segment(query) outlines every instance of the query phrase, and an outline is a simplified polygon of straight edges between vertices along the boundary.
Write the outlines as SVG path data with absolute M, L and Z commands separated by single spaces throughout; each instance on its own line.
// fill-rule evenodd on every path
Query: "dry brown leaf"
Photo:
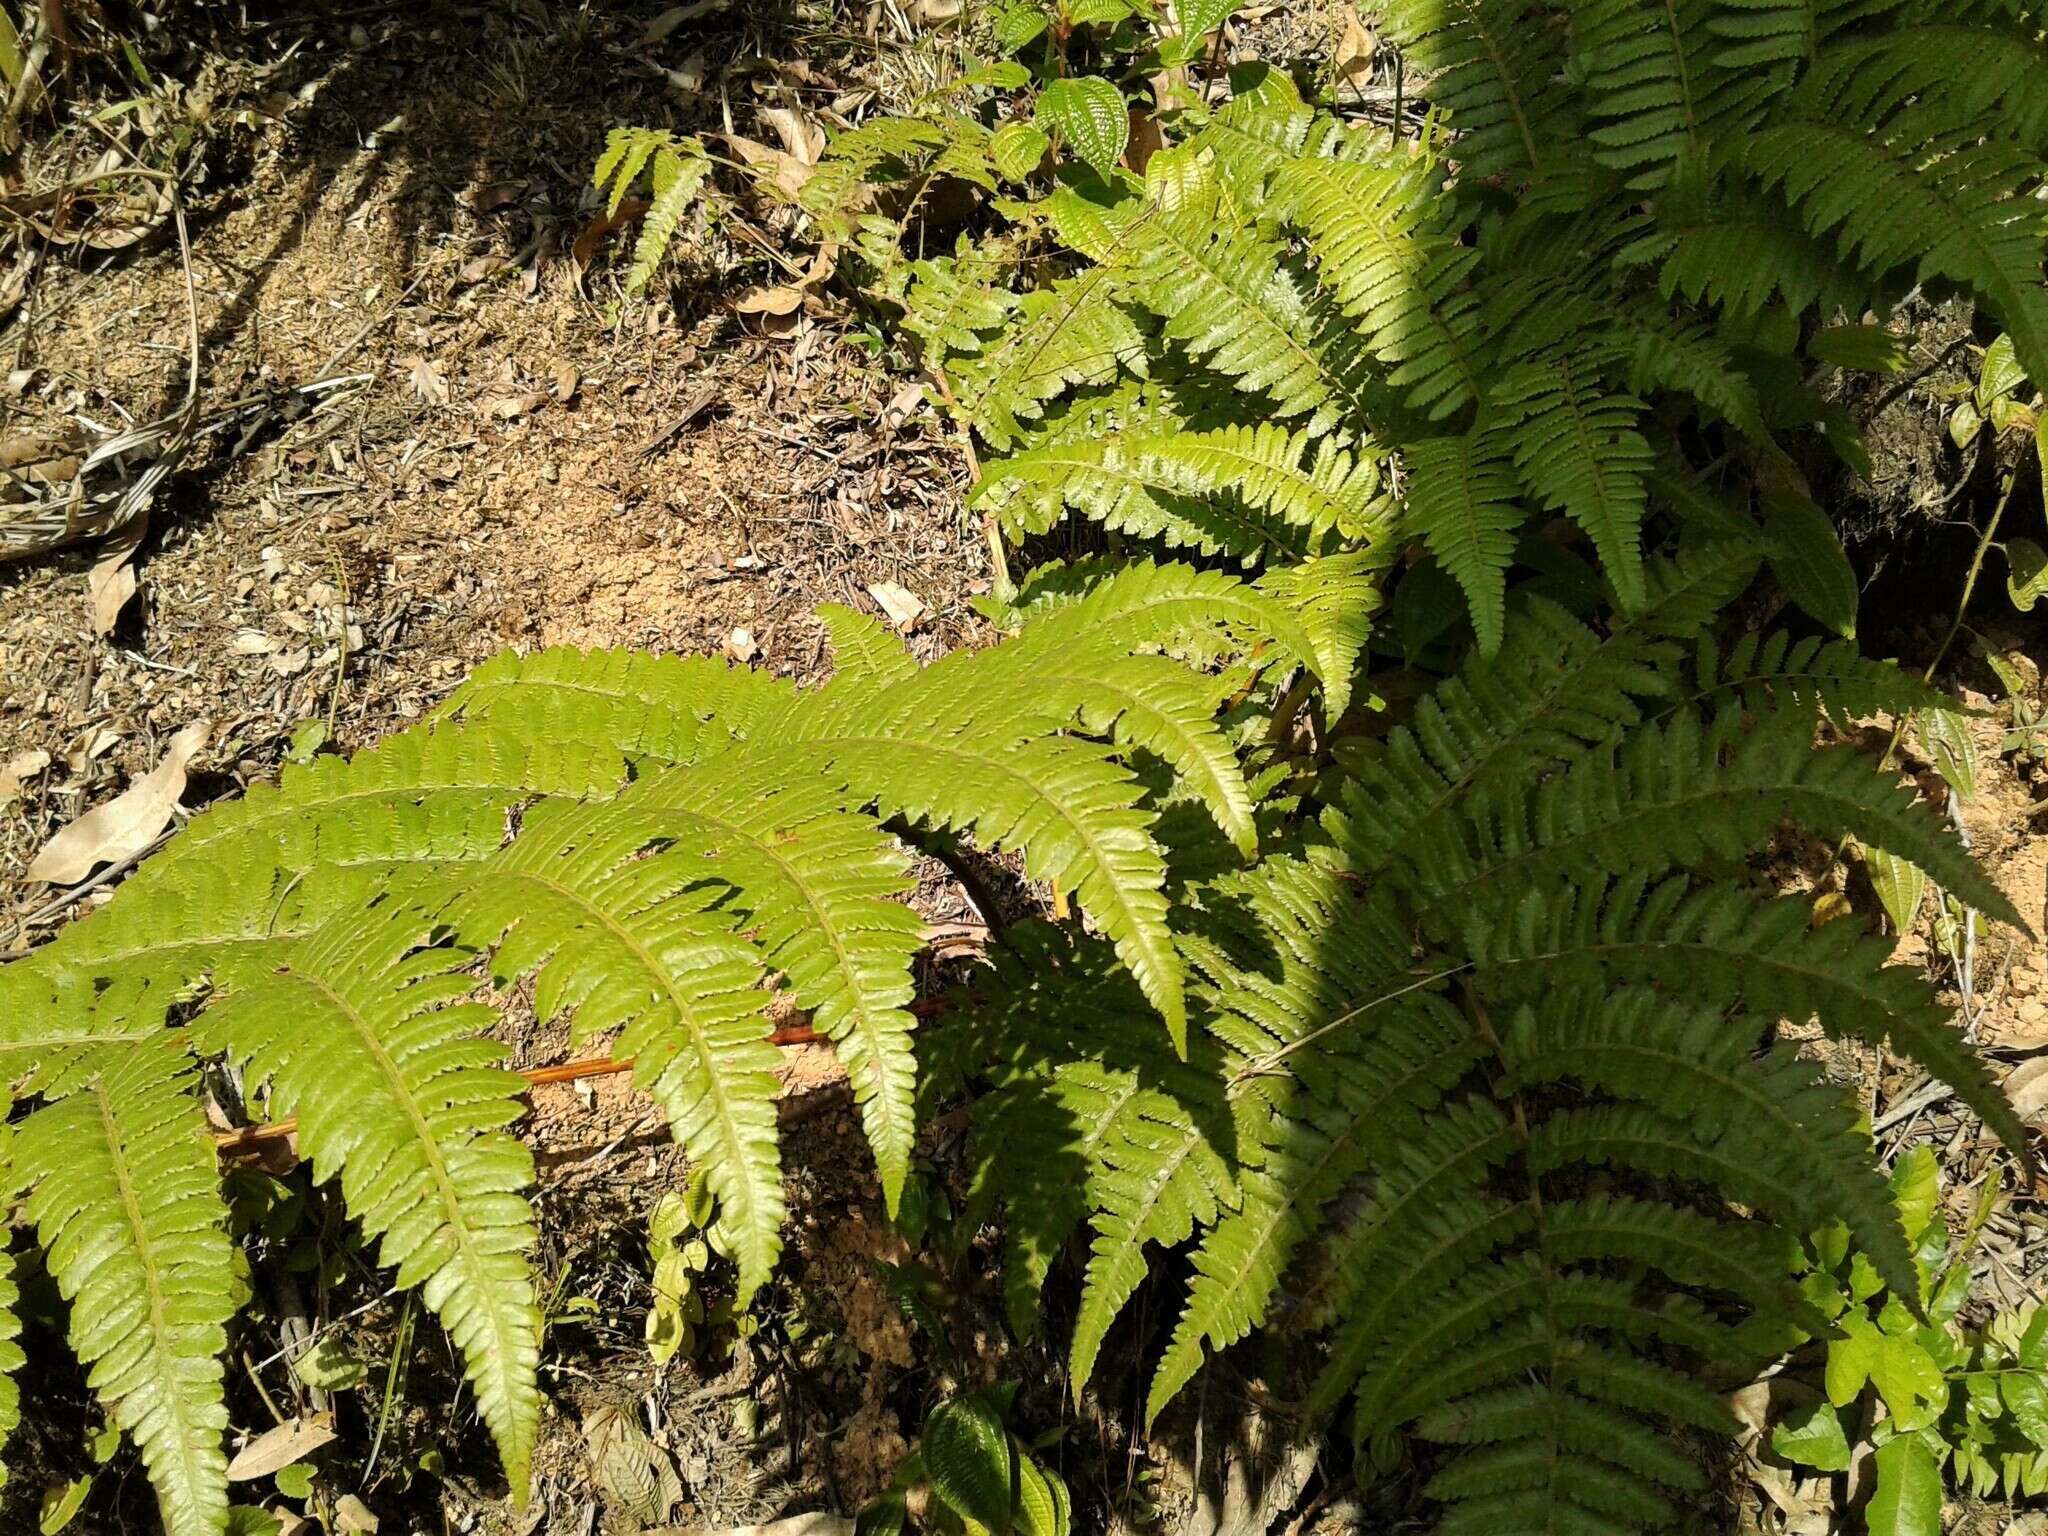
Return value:
M 557 401 L 566 404 L 573 400 L 577 393 L 580 383 L 580 376 L 575 366 L 566 360 L 558 360 L 553 371 L 553 391 Z
M 463 284 L 473 284 L 481 281 L 507 266 L 508 262 L 504 256 L 494 253 L 474 257 L 458 270 L 457 281 Z
M 335 1513 L 339 1530 L 352 1536 L 374 1536 L 379 1529 L 379 1518 L 355 1494 L 343 1494 L 335 1502 Z
M 826 136 L 822 127 L 803 113 L 793 108 L 782 107 L 764 109 L 761 114 L 763 120 L 775 129 L 786 150 L 806 166 L 816 166 L 826 144 Z
M 146 509 L 134 517 L 105 544 L 87 579 L 96 636 L 110 634 L 115 627 L 122 611 L 138 589 L 139 579 L 132 560 L 148 528 Z
M 423 356 L 415 355 L 401 360 L 401 366 L 408 370 L 408 383 L 418 397 L 432 405 L 445 405 L 449 399 L 445 381 L 436 366 Z
M 854 1536 L 855 1523 L 845 1517 L 821 1513 L 809 1513 L 789 1517 L 764 1524 L 725 1528 L 717 1532 L 705 1527 L 700 1536 Z
M 2048 1056 L 2023 1063 L 2006 1077 L 2004 1090 L 2020 1120 L 2048 1126 L 2048 1093 Z
M 226 1477 L 229 1482 L 249 1481 L 269 1475 L 302 1459 L 335 1438 L 331 1415 L 317 1414 L 302 1418 L 287 1420 L 253 1439 L 238 1452 L 227 1467 Z
M 918 597 L 900 584 L 889 581 L 868 584 L 867 590 L 900 633 L 909 634 L 929 611 L 928 606 Z
M 724 648 L 728 657 L 734 661 L 743 664 L 752 661 L 759 653 L 759 646 L 750 630 L 744 627 L 737 627 L 729 634 Z
M 695 0 L 691 3 L 672 7 L 657 15 L 647 26 L 642 37 L 643 46 L 660 42 L 682 24 L 726 9 L 730 0 Z
M 923 402 L 925 397 L 925 389 L 922 383 L 913 382 L 902 387 L 890 400 L 883 410 L 881 421 L 885 430 L 892 433 L 899 432 Z
M 485 401 L 482 410 L 486 416 L 509 420 L 530 414 L 551 398 L 548 390 L 533 390 L 514 394 L 493 396 Z
M 203 720 L 190 724 L 172 738 L 157 766 L 109 803 L 95 808 L 56 834 L 41 850 L 23 878 L 65 886 L 83 879 L 101 864 L 118 862 L 140 853 L 169 823 L 186 786 L 188 761 L 207 744 L 212 724 Z
M 231 648 L 234 654 L 248 656 L 269 654 L 277 650 L 277 642 L 268 635 L 256 630 L 244 630 L 237 633 L 231 641 Z
M 606 235 L 622 225 L 630 223 L 642 217 L 651 205 L 647 198 L 629 198 L 622 202 L 615 213 L 598 215 L 583 226 L 572 243 L 570 252 L 574 278 L 580 292 L 584 274 L 594 259 L 597 248 Z
M 44 749 L 30 749 L 19 753 L 8 760 L 5 770 L 20 783 L 27 783 L 40 775 L 51 763 L 51 754 Z
M 752 314 L 789 315 L 801 307 L 804 299 L 804 290 L 792 285 L 771 285 L 752 288 L 735 302 L 735 310 L 740 313 Z
M 766 174 L 766 180 L 787 199 L 794 200 L 813 172 L 814 167 L 786 150 L 780 150 L 739 134 L 728 134 L 724 137 L 742 161 Z
M 704 50 L 700 49 L 692 52 L 680 65 L 664 70 L 666 80 L 670 88 L 680 96 L 687 98 L 695 96 L 702 91 L 706 76 L 706 58 Z
M 1377 38 L 1363 23 L 1354 5 L 1346 4 L 1341 7 L 1343 28 L 1333 59 L 1337 78 L 1344 83 L 1357 83 L 1369 76 L 1373 58 L 1377 50 Z

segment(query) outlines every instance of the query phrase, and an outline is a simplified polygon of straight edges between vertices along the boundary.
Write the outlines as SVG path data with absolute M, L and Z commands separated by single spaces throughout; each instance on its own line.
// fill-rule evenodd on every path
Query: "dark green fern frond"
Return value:
M 1532 891 L 1487 901 L 1464 918 L 1465 942 L 1479 971 L 1513 997 L 1569 983 L 1602 987 L 1630 981 L 1711 990 L 1715 996 L 1738 998 L 1764 1021 L 1817 1019 L 1831 1037 L 1882 1040 L 1944 1082 L 2017 1152 L 2026 1144 L 2018 1118 L 1983 1064 L 1954 1031 L 1924 976 L 1886 963 L 1890 945 L 1845 922 L 1812 927 L 1809 906 L 1798 898 L 1761 899 L 1730 885 L 1694 889 L 1681 877 L 1654 884 L 1641 877 L 1625 877 L 1580 889 Z
M 1642 402 L 1603 387 L 1599 375 L 1609 358 L 1560 350 L 1512 368 L 1490 391 L 1491 427 L 1510 450 L 1525 484 L 1542 507 L 1564 512 L 1590 536 L 1623 609 L 1634 609 L 1644 599 L 1640 531 L 1648 500 L 1644 479 L 1653 455 L 1638 426 L 1643 416 Z
M 49 1269 L 70 1305 L 70 1341 L 111 1417 L 140 1451 L 170 1536 L 219 1536 L 226 1528 L 228 1506 L 221 1355 L 239 1291 L 234 1252 L 223 1229 L 216 1159 L 182 1046 L 161 1034 L 134 1048 L 102 1050 L 78 1089 L 37 1109 L 15 1127 L 11 1147 L 14 1182 L 28 1190 L 26 1210 L 48 1252 Z
M 516 1494 L 523 1499 L 538 1428 L 540 1396 L 534 1379 L 542 1324 L 526 1255 L 536 1236 L 524 1192 L 534 1179 L 531 1153 L 503 1129 L 523 1114 L 524 1080 L 504 1067 L 506 1049 L 483 1034 L 493 1019 L 489 1008 L 455 1002 L 473 989 L 460 949 L 428 945 L 433 921 L 400 901 L 363 911 L 343 914 L 292 947 L 276 970 L 244 982 L 200 1020 L 199 1039 L 244 1068 L 250 1093 L 268 1088 L 273 1112 L 297 1117 L 302 1151 L 320 1178 L 340 1177 L 345 1201 L 403 1287 L 415 1286 L 448 1328 Z
M 1715 59 L 1721 45 L 1709 29 L 1719 10 L 1719 0 L 1688 0 L 1653 8 L 1618 0 L 1597 0 L 1572 8 L 1573 45 L 1584 62 L 1595 158 L 1603 165 L 1628 173 L 1632 190 L 1661 187 L 1680 160 L 1705 165 L 1722 137 L 1743 132 L 1762 114 L 1764 100 L 1781 84 L 1768 70 L 1730 68 Z
M 1514 550 L 1514 535 L 1526 516 L 1517 498 L 1521 488 L 1511 457 L 1511 444 L 1490 433 L 1474 432 L 1452 437 L 1436 437 L 1409 444 L 1402 457 L 1409 478 L 1407 496 L 1410 524 L 1465 593 L 1481 653 L 1491 657 L 1501 646 L 1505 601 L 1505 577 Z
M 1569 153 L 1560 130 L 1571 118 L 1564 105 L 1563 72 L 1567 39 L 1553 14 L 1524 0 L 1398 0 L 1383 13 L 1387 36 L 1400 50 L 1408 66 L 1429 78 L 1428 97 L 1451 114 L 1466 175 L 1477 178 L 1505 174 L 1535 177 L 1558 174 Z

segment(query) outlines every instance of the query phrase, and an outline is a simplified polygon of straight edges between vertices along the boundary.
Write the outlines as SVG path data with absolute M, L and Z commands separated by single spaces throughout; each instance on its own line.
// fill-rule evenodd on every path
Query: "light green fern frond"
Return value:
M 297 1116 L 301 1147 L 320 1178 L 341 1177 L 343 1198 L 403 1287 L 418 1286 L 453 1338 L 516 1495 L 523 1500 L 538 1427 L 541 1400 L 534 1378 L 542 1326 L 526 1255 L 536 1236 L 524 1191 L 534 1183 L 531 1153 L 502 1129 L 523 1114 L 524 1080 L 504 1068 L 505 1048 L 485 1036 L 491 1010 L 455 1001 L 473 990 L 460 949 L 430 943 L 432 919 L 399 900 L 343 914 L 291 947 L 275 970 L 240 984 L 197 1025 L 202 1042 L 244 1068 L 251 1094 L 267 1086 L 274 1113 Z
M 1504 623 L 1505 579 L 1514 548 L 1514 534 L 1526 516 L 1517 499 L 1520 483 L 1510 456 L 1511 444 L 1492 434 L 1477 431 L 1453 437 L 1433 437 L 1409 444 L 1403 451 L 1409 524 L 1465 593 L 1481 653 L 1490 656 L 1500 648 Z
M 89 1383 L 141 1454 L 170 1536 L 218 1536 L 226 1530 L 228 1503 L 223 1436 L 228 1424 L 220 1359 L 240 1288 L 222 1214 L 215 1155 L 182 1045 L 160 1035 L 136 1047 L 98 1052 L 78 1089 L 35 1110 L 13 1129 L 13 1175 L 29 1191 L 26 1208 L 47 1251 L 50 1271 L 70 1305 L 70 1344 L 89 1369 Z

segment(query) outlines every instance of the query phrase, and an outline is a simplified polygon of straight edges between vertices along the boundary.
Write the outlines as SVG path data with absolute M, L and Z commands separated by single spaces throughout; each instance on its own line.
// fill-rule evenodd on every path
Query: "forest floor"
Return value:
M 171 411 L 184 399 L 190 270 L 204 409 L 250 399 L 247 415 L 201 443 L 155 497 L 129 600 L 112 610 L 92 547 L 0 567 L 0 954 L 22 951 L 107 894 L 113 880 L 58 887 L 22 878 L 49 838 L 147 773 L 188 725 L 208 723 L 183 800 L 187 812 L 272 776 L 290 752 L 359 748 L 421 717 L 476 663 L 506 646 L 622 646 L 718 654 L 804 680 L 825 672 L 821 601 L 877 610 L 889 583 L 923 606 L 910 637 L 922 660 L 978 638 L 987 549 L 962 504 L 967 466 L 906 366 L 853 315 L 815 306 L 782 317 L 736 314 L 733 297 L 770 274 L 729 231 L 704 244 L 645 300 L 627 301 L 588 172 L 609 126 L 639 121 L 775 138 L 765 108 L 815 123 L 906 98 L 948 42 L 942 5 L 855 7 L 838 22 L 774 20 L 738 0 L 687 5 L 665 32 L 659 4 L 581 9 L 529 1 L 480 9 L 271 7 L 255 22 L 216 6 L 187 53 L 155 60 L 148 90 L 100 78 L 89 89 L 140 103 L 95 130 L 133 152 L 149 134 L 187 134 L 189 267 L 166 210 L 106 197 L 57 238 L 23 237 L 0 341 L 0 448 Z M 540 1157 L 550 1404 L 531 1506 L 513 1511 L 442 1346 L 416 1346 L 403 1376 L 386 1372 L 409 1314 L 336 1255 L 331 1206 L 297 1213 L 310 1257 L 271 1278 L 230 1377 L 238 1433 L 327 1413 L 349 1490 L 393 1532 L 720 1531 L 820 1507 L 850 1514 L 908 1448 L 937 1376 L 876 1268 L 904 1257 L 829 1052 L 804 1046 L 788 1053 L 785 1146 L 792 1184 L 790 1252 L 751 1338 L 707 1327 L 698 1348 L 657 1369 L 641 1341 L 650 1298 L 644 1214 L 686 1171 L 648 1111 L 614 1078 L 537 1088 L 525 1132 Z M 986 1237 L 966 1246 L 953 1320 L 986 1376 L 1025 1377 L 1037 1429 L 1067 1428 L 1059 1454 L 1089 1530 L 1222 1531 L 1257 1503 L 1246 1482 L 1291 1486 L 1278 1528 L 1297 1536 L 1359 1528 L 1341 1467 L 1327 1478 L 1276 1432 L 1219 1435 L 1223 1419 L 1257 1420 L 1257 1388 L 1232 1377 L 1153 1440 L 1138 1431 L 1128 1361 L 1077 1417 L 1050 1356 L 1005 1342 Z M 2004 750 L 2012 705 L 1962 645 L 1947 680 L 1992 714 L 1973 723 L 1981 769 L 1959 823 L 2022 912 L 2048 933 L 2048 784 L 2037 757 Z M 2038 940 L 1990 932 L 1960 968 L 1920 926 L 1905 947 L 1955 984 L 1979 1040 L 2048 1103 L 2048 965 Z M 17 1434 L 0 1530 L 29 1530 L 42 1490 L 88 1471 L 92 1411 L 79 1372 L 53 1347 L 35 1355 L 41 1411 Z M 1909 1071 L 1876 1056 L 1837 1063 L 1858 1079 L 1888 1149 L 1932 1140 L 1963 1211 L 1994 1164 L 1978 1128 Z M 1701 1529 L 1826 1532 L 1830 1498 L 1753 1453 Z M 2048 1234 L 2036 1192 L 2024 1191 L 1985 1234 L 1984 1301 L 2038 1294 Z M 283 1361 L 284 1320 L 298 1309 L 368 1369 L 358 1382 L 312 1388 Z M 106 1473 L 71 1528 L 95 1533 L 153 1528 L 138 1473 Z M 1949 615 L 1936 590 L 1885 639 L 1906 661 L 1931 652 Z M 2039 679 L 2041 628 L 2010 614 L 1971 623 Z M 48 181 L 93 140 L 68 130 L 26 157 Z M 529 1027 L 512 1042 L 522 1066 L 560 1059 L 560 1036 Z M 943 1121 L 924 1146 L 942 1184 L 958 1171 Z M 958 894 L 935 875 L 919 899 L 932 918 L 957 913 Z M 1935 413 L 1935 376 L 1893 408 L 1915 424 Z M 659 1516 L 635 1515 L 633 1487 L 653 1478 Z M 617 1450 L 616 1412 L 647 1431 Z M 1932 800 L 1947 790 L 1909 754 Z

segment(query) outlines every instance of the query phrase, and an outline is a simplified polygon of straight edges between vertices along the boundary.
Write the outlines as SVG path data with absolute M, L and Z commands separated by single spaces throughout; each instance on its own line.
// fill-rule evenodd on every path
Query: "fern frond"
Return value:
M 1306 431 L 1317 438 L 1340 427 L 1355 433 L 1368 418 L 1370 380 L 1362 336 L 1323 305 L 1295 271 L 1282 244 L 1259 231 L 1235 205 L 1208 157 L 1155 155 L 1147 176 L 1161 210 L 1132 231 L 1130 257 L 1136 293 L 1164 322 L 1164 335 L 1242 388 L 1271 398 L 1278 418 L 1307 417 Z
M 2038 38 L 2009 27 L 1990 28 L 1944 22 L 1888 28 L 1873 36 L 1854 36 L 1835 41 L 1823 50 L 1800 83 L 1794 101 L 1801 115 L 1818 122 L 1844 120 L 1877 125 L 1909 102 L 1945 122 L 1987 125 L 1997 137 L 2026 143 L 2039 152 L 2048 151 L 2048 105 L 2038 85 L 2048 67 L 2048 50 Z
M 1473 432 L 1453 437 L 1434 437 L 1407 445 L 1402 456 L 1408 477 L 1406 498 L 1410 525 L 1465 593 L 1481 654 L 1492 657 L 1501 646 L 1505 603 L 1505 577 L 1524 512 L 1515 498 L 1521 488 L 1505 443 L 1491 433 Z
M 1875 273 L 1908 267 L 1922 280 L 1938 277 L 1963 285 L 1984 299 L 2010 336 L 2021 364 L 2032 377 L 2048 377 L 2048 291 L 2041 282 L 2042 244 L 2038 206 L 2024 192 L 2039 179 L 2040 157 L 2028 149 L 1982 138 L 1974 126 L 1929 133 L 1908 122 L 1874 135 L 1852 125 L 1815 122 L 1766 127 L 1742 143 L 1740 163 L 1765 186 L 1780 192 L 1816 237 L 1831 237 L 1842 252 Z
M 1778 64 L 1811 63 L 1828 38 L 1859 20 L 1894 8 L 1898 0 L 1719 0 L 1719 11 L 1708 23 L 1711 32 L 1726 40 L 1715 57 L 1723 67 L 1741 69 Z
M 1732 69 L 1716 60 L 1719 44 L 1710 31 L 1720 0 L 1683 0 L 1653 8 L 1618 0 L 1597 0 L 1573 8 L 1573 43 L 1585 63 L 1595 160 L 1630 174 L 1629 188 L 1642 191 L 1662 186 L 1677 162 L 1707 163 L 1718 140 L 1745 131 L 1762 114 L 1764 101 L 1781 85 L 1770 71 Z
M 651 173 L 653 195 L 636 241 L 625 289 L 630 294 L 642 291 L 666 254 L 682 219 L 696 199 L 710 172 L 710 161 L 695 139 L 683 139 L 655 151 Z
M 1467 176 L 1478 178 L 1517 172 L 1537 178 L 1556 172 L 1563 155 L 1552 135 L 1569 120 L 1563 88 L 1565 38 L 1549 12 L 1520 0 L 1397 0 L 1383 12 L 1386 35 L 1401 51 L 1408 66 L 1429 77 L 1428 97 L 1451 114 Z
M 467 956 L 450 946 L 427 947 L 431 917 L 399 900 L 378 907 L 342 914 L 291 947 L 275 971 L 242 982 L 194 1026 L 204 1046 L 243 1066 L 251 1094 L 267 1084 L 274 1113 L 297 1116 L 302 1150 L 320 1178 L 340 1176 L 345 1202 L 404 1287 L 418 1286 L 453 1338 L 517 1498 L 524 1498 L 541 1407 L 535 1376 L 542 1323 L 525 1254 L 535 1240 L 531 1210 L 521 1192 L 533 1184 L 532 1154 L 502 1129 L 523 1114 L 524 1080 L 504 1067 L 505 1048 L 484 1036 L 493 1016 L 486 1006 L 455 1002 L 474 987 L 460 969 Z
M 1506 438 L 1525 484 L 1546 509 L 1562 511 L 1589 534 L 1622 608 L 1632 609 L 1644 599 L 1640 530 L 1648 499 L 1644 479 L 1653 456 L 1637 425 L 1644 411 L 1641 401 L 1603 388 L 1597 375 L 1604 360 L 1599 355 L 1559 351 L 1511 369 L 1490 392 L 1491 429 Z
M 1465 918 L 1465 943 L 1480 971 L 1518 996 L 1527 988 L 1636 981 L 1712 990 L 1715 996 L 1738 998 L 1763 1019 L 1818 1020 L 1832 1038 L 1882 1039 L 1951 1087 L 2001 1138 L 2016 1149 L 2026 1144 L 2017 1117 L 1985 1067 L 1952 1030 L 1925 977 L 1885 963 L 1889 945 L 1844 923 L 1812 927 L 1807 904 L 1793 897 L 1762 901 L 1730 885 L 1691 890 L 1683 877 L 1656 883 L 1631 875 L 1568 892 L 1541 890 L 1496 900 Z
M 169 1536 L 221 1536 L 228 1519 L 222 1355 L 238 1289 L 234 1251 L 223 1228 L 216 1159 L 182 1044 L 162 1035 L 127 1049 L 101 1051 L 78 1089 L 37 1109 L 13 1129 L 13 1167 L 60 1290 L 71 1304 L 69 1336 L 94 1391 L 143 1457 Z
M 20 1298 L 11 1263 L 0 1257 L 0 1452 L 4 1452 L 9 1437 L 20 1422 L 20 1390 L 17 1376 L 27 1359 L 17 1341 L 21 1328 L 19 1309 Z M 12 1107 L 8 1090 L 0 1087 L 0 1190 L 11 1204 L 20 1191 L 14 1148 L 14 1131 L 6 1122 Z M 4 1460 L 0 1460 L 0 1488 L 5 1486 L 7 1470 Z
M 912 1102 L 916 1078 L 912 1047 L 913 960 L 920 946 L 918 919 L 900 899 L 910 888 L 907 859 L 873 820 L 847 811 L 837 787 L 795 776 L 740 793 L 715 769 L 653 776 L 621 797 L 622 810 L 654 810 L 669 848 L 701 859 L 698 877 L 724 881 L 762 960 L 783 974 L 792 1002 L 811 1011 L 815 1029 L 834 1041 L 876 1158 L 887 1208 L 893 1212 L 908 1172 L 914 1133 Z M 749 1048 L 744 1051 L 747 1084 L 765 1090 L 774 1056 Z M 762 1122 L 757 1107 L 740 1142 L 744 1146 Z M 773 1148 L 773 1114 L 764 1147 Z M 715 1135 L 705 1131 L 706 1153 Z
M 1124 301 L 1125 279 L 1120 267 L 1102 265 L 1025 294 L 998 338 L 970 350 L 955 351 L 947 365 L 959 412 L 995 449 L 1005 449 L 1018 442 L 1052 399 L 1071 388 L 1112 383 L 1125 372 L 1142 376 L 1148 367 L 1145 340 Z
M 1700 637 L 1693 669 L 1693 689 L 1681 702 L 1699 708 L 1737 701 L 1744 709 L 1760 713 L 1791 700 L 1826 718 L 1846 733 L 1856 718 L 1888 713 L 1901 717 L 1925 710 L 1955 708 L 1954 699 L 1910 674 L 1895 662 L 1865 657 L 1854 643 L 1815 635 L 1796 639 L 1787 632 L 1750 631 L 1725 651 L 1711 634 Z

